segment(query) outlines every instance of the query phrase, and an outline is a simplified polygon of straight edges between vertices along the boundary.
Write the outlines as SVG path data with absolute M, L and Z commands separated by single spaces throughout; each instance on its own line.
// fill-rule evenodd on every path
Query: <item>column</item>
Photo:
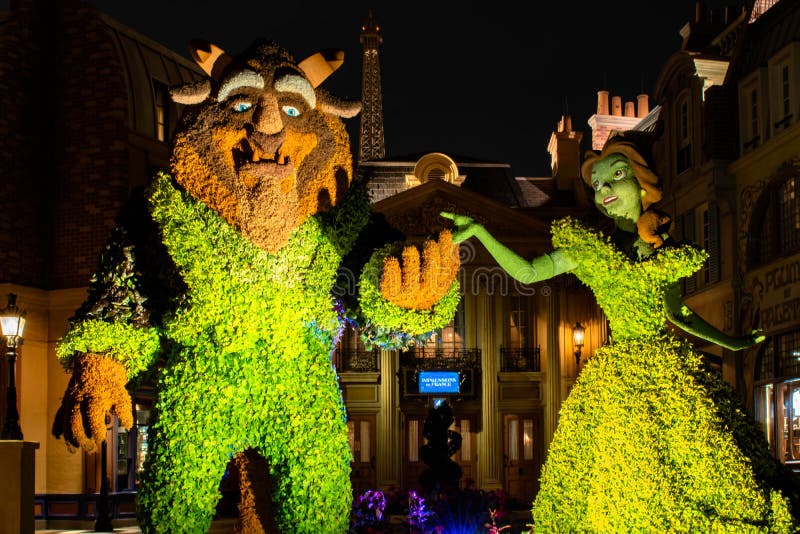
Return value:
M 491 295 L 482 293 L 477 297 L 478 311 L 478 324 L 482 335 L 479 339 L 481 352 L 482 389 L 481 430 L 477 437 L 477 487 L 487 491 L 503 488 L 502 458 L 503 454 L 502 425 L 501 415 L 498 409 L 498 352 L 496 338 L 494 299 Z
M 560 313 L 559 300 L 563 291 L 553 282 L 550 286 L 550 293 L 547 297 L 547 329 L 546 352 L 546 379 L 544 421 L 544 439 L 545 451 L 549 448 L 557 423 L 557 417 L 561 401 L 561 373 L 559 335 Z
M 376 439 L 377 455 L 376 476 L 378 488 L 384 490 L 392 486 L 401 487 L 401 463 L 402 453 L 400 425 L 399 396 L 397 375 L 399 354 L 395 351 L 380 350 L 379 360 L 380 378 L 379 391 L 380 409 L 377 420 Z

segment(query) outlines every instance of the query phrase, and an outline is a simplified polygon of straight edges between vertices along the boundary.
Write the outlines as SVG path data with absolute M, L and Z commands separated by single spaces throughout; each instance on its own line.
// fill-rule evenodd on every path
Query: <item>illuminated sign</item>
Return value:
M 418 376 L 419 394 L 458 394 L 460 391 L 460 373 L 456 371 L 420 371 Z

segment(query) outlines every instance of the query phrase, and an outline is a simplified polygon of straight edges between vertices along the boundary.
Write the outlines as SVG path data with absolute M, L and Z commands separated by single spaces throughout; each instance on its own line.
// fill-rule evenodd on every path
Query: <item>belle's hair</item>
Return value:
M 653 170 L 648 157 L 644 156 L 647 152 L 641 140 L 636 137 L 633 132 L 626 132 L 610 136 L 599 155 L 592 151 L 587 152 L 581 168 L 581 173 L 585 182 L 591 186 L 591 174 L 595 163 L 613 154 L 619 154 L 626 158 L 636 177 L 640 186 L 645 193 L 641 200 L 643 212 L 637 222 L 638 233 L 643 240 L 652 244 L 657 248 L 664 242 L 660 234 L 669 228 L 670 220 L 669 216 L 655 209 L 650 208 L 651 205 L 661 200 L 663 195 L 659 179 Z

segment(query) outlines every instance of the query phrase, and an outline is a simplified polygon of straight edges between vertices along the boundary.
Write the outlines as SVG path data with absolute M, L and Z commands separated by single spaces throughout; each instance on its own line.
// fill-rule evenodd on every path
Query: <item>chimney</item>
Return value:
M 637 106 L 638 104 L 637 113 L 637 117 L 641 118 L 645 116 L 649 113 L 649 98 L 647 94 L 641 94 L 637 96 Z
M 628 101 L 625 103 L 624 112 L 624 116 L 629 117 L 635 117 L 635 109 L 634 104 L 632 101 Z
M 609 115 L 609 92 L 605 90 L 597 91 L 598 100 L 597 101 L 597 115 Z
M 548 151 L 551 156 L 552 177 L 558 190 L 570 190 L 575 183 L 580 183 L 581 152 L 580 147 L 583 133 L 572 130 L 571 116 L 565 115 L 559 120 L 556 131 L 552 133 L 548 146 Z
M 622 101 L 620 96 L 612 96 L 612 110 L 611 114 L 614 116 L 622 116 Z

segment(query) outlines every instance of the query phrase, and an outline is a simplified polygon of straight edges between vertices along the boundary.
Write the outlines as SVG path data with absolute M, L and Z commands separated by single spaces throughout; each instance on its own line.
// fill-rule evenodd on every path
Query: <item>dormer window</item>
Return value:
M 153 80 L 154 102 L 154 113 L 155 137 L 157 140 L 165 143 L 169 141 L 170 128 L 169 127 L 171 101 L 167 85 L 157 80 Z

